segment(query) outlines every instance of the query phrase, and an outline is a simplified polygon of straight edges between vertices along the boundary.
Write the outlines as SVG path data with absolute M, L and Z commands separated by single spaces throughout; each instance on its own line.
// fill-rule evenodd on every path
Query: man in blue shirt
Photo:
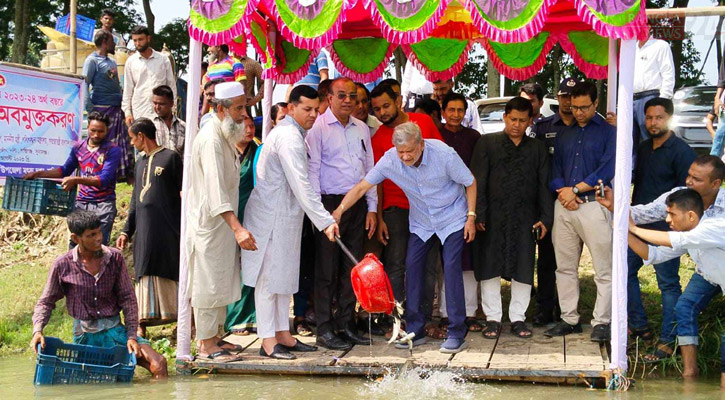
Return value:
M 684 186 L 690 166 L 696 157 L 694 150 L 668 128 L 673 112 L 673 102 L 669 99 L 656 97 L 645 103 L 645 125 L 650 137 L 639 145 L 637 150 L 636 165 L 634 171 L 634 188 L 631 205 L 647 204 L 676 187 Z M 646 361 L 656 361 L 673 353 L 675 334 L 674 308 L 681 293 L 679 270 L 680 262 L 679 258 L 675 258 L 654 266 L 659 287 L 662 293 L 662 326 L 659 345 L 653 354 L 645 356 Z M 629 326 L 633 334 L 640 337 L 649 345 L 655 336 L 648 326 L 647 318 L 641 298 L 640 287 L 637 274 L 643 265 L 642 258 L 630 249 L 628 253 L 628 312 Z M 669 230 L 668 225 L 664 220 L 652 224 L 642 225 L 643 228 L 665 231 Z
M 410 235 L 407 248 L 406 269 L 406 316 L 407 330 L 415 334 L 413 344 L 417 346 L 425 343 L 425 314 L 422 308 L 422 299 L 425 288 L 427 253 L 436 241 L 435 235 L 442 243 L 442 260 L 446 290 L 446 303 L 449 320 L 448 337 L 439 350 L 444 353 L 456 353 L 466 348 L 465 336 L 467 331 L 462 269 L 462 254 L 464 242 L 471 243 L 475 236 L 476 180 L 453 148 L 438 140 L 424 139 L 417 124 L 409 122 L 396 126 L 392 140 L 395 147 L 388 150 L 366 177 L 350 190 L 333 213 L 333 217 L 337 220 L 366 193 L 386 179 L 391 179 L 406 195 L 410 204 Z
M 114 36 L 102 28 L 95 33 L 94 40 L 97 50 L 89 55 L 86 59 L 83 66 L 83 73 L 86 87 L 85 106 L 88 113 L 96 111 L 107 116 L 109 121 L 107 139 L 116 145 L 121 152 L 121 158 L 118 169 L 118 180 L 130 180 L 133 176 L 135 158 L 128 137 L 124 120 L 124 113 L 121 108 L 122 98 L 122 92 L 119 80 L 118 68 L 114 60 L 108 57 L 109 54 L 115 54 L 115 47 Z
M 553 232 L 553 240 L 557 264 L 556 279 L 562 321 L 544 333 L 548 336 L 560 336 L 581 331 L 577 309 L 579 297 L 578 269 L 583 243 L 591 253 L 595 274 L 594 280 L 597 286 L 597 296 L 592 319 L 593 330 L 591 336 L 592 341 L 606 342 L 610 339 L 612 249 L 612 229 L 610 225 L 611 214 L 596 201 L 594 188 L 600 181 L 608 185 L 614 175 L 615 129 L 595 112 L 598 104 L 596 86 L 589 82 L 578 82 L 571 92 L 572 111 L 576 122 L 558 134 L 556 138 L 550 189 L 558 194 L 558 200 L 555 205 Z

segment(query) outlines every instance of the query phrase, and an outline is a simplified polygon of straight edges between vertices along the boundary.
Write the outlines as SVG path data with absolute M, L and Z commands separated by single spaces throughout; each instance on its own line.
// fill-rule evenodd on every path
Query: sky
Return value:
M 688 18 L 686 22 L 686 31 L 693 33 L 693 41 L 703 61 L 711 40 L 717 25 L 717 17 L 700 17 L 696 18 Z M 183 0 L 152 0 L 151 6 L 156 18 L 156 26 L 160 27 L 175 18 L 188 18 L 189 12 L 189 5 L 187 1 Z M 703 71 L 703 75 L 707 83 L 712 84 L 717 84 L 717 72 L 716 58 L 713 45 L 713 50 L 710 55 Z M 694 7 L 713 6 L 714 0 L 690 0 L 689 7 Z M 137 2 L 137 8 L 140 14 L 143 15 L 143 8 L 139 0 Z M 702 65 L 702 61 L 697 66 L 699 69 Z

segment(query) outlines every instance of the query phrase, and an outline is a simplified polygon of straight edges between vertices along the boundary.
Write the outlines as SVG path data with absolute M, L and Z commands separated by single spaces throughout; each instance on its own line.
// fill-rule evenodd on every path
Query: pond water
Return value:
M 420 378 L 419 371 L 408 371 L 395 378 L 389 377 L 376 381 L 360 378 L 332 378 L 300 376 L 232 376 L 226 375 L 171 376 L 167 381 L 154 381 L 144 372 L 139 371 L 132 385 L 88 385 L 35 387 L 32 383 L 35 365 L 34 357 L 29 355 L 0 358 L 0 399 L 27 399 L 31 398 L 80 400 L 135 399 L 150 400 L 173 399 L 290 399 L 294 400 L 377 399 L 410 400 L 444 399 L 448 400 L 469 399 L 535 400 L 635 399 L 725 399 L 719 389 L 719 380 L 705 379 L 688 385 L 678 378 L 660 379 L 642 381 L 625 393 L 608 392 L 603 390 L 590 390 L 584 387 L 516 383 L 461 383 L 454 374 L 445 372 L 432 373 L 427 379 Z

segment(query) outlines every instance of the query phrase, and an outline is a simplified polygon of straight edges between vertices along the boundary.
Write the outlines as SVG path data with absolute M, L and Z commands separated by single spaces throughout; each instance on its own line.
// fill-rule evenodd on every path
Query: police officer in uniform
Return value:
M 537 292 L 536 296 L 537 306 L 537 313 L 533 319 L 534 326 L 544 326 L 559 319 L 559 309 L 556 288 L 555 272 L 557 267 L 551 235 L 547 235 L 539 242 L 537 268 Z M 559 105 L 558 113 L 537 120 L 531 130 L 531 135 L 542 141 L 548 150 L 549 155 L 553 158 L 556 135 L 574 122 L 574 118 L 571 108 L 571 92 L 577 81 L 572 78 L 566 78 L 560 83 L 557 98 Z

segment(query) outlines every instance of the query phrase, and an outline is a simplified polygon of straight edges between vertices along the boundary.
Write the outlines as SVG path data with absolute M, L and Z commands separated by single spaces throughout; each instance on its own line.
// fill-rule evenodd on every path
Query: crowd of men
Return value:
M 404 302 L 406 327 L 417 347 L 429 338 L 444 339 L 439 351 L 452 354 L 466 349 L 466 333 L 480 331 L 486 340 L 503 334 L 502 279 L 510 282 L 509 332 L 520 338 L 533 337 L 526 316 L 533 292 L 537 305 L 530 324 L 546 327 L 546 337 L 582 332 L 579 313 L 580 261 L 584 244 L 591 254 L 596 288 L 591 341 L 609 342 L 612 299 L 612 182 L 614 175 L 616 116 L 598 114 L 599 94 L 594 83 L 565 78 L 556 91 L 558 106 L 552 115 L 542 116 L 545 92 L 539 84 L 528 83 L 505 105 L 503 132 L 483 135 L 475 103 L 453 90 L 453 80 L 433 81 L 431 93 L 403 97 L 400 83 L 388 78 L 370 89 L 345 77 L 327 79 L 327 60 L 316 59 L 308 76 L 288 91 L 288 100 L 272 107 L 273 128 L 262 145 L 256 138 L 248 107 L 259 101 L 247 73 L 254 60 L 233 58 L 226 45 L 210 47 L 208 69 L 202 80 L 201 128 L 191 148 L 186 237 L 180 237 L 182 164 L 186 125 L 172 112 L 176 94 L 173 73 L 168 59 L 149 47 L 151 37 L 144 26 L 130 32 L 137 52 L 128 59 L 122 91 L 115 63 L 109 57 L 118 41 L 106 26 L 95 35 L 96 52 L 87 58 L 84 70 L 89 87 L 89 137 L 75 146 L 63 167 L 26 176 L 62 178 L 65 189 L 79 188 L 76 212 L 67 218 L 74 246 L 53 264 L 45 291 L 35 310 L 33 346 L 43 341 L 42 331 L 57 300 L 65 296 L 74 323 L 74 340 L 80 343 L 125 343 L 157 377 L 166 374 L 164 360 L 147 345 L 145 327 L 175 321 L 178 293 L 179 242 L 186 241 L 190 296 L 197 340 L 197 357 L 224 362 L 239 359 L 242 348 L 222 339 L 221 330 L 244 336 L 255 331 L 262 340 L 260 355 L 287 360 L 320 347 L 342 350 L 373 341 L 365 335 L 370 317 L 373 335 L 390 335 L 390 320 L 356 312 L 350 274 L 353 265 L 334 242 L 339 239 L 358 259 L 367 251 L 380 255 L 397 301 Z M 683 355 L 685 376 L 697 375 L 698 315 L 725 284 L 725 269 L 720 267 L 725 221 L 724 164 L 717 156 L 699 156 L 668 128 L 673 114 L 671 78 L 661 40 L 640 41 L 637 66 L 652 78 L 635 87 L 635 167 L 629 261 L 628 308 L 630 333 L 652 346 L 644 361 L 657 362 L 673 356 L 677 342 Z M 115 247 L 123 249 L 133 240 L 134 290 L 119 251 L 108 247 L 115 213 L 115 183 L 121 176 L 136 177 L 128 216 Z M 662 297 L 662 324 L 658 342 L 644 312 L 637 273 L 642 267 L 653 263 Z M 697 265 L 696 273 L 682 294 L 679 256 L 688 251 Z M 316 347 L 302 343 L 292 335 L 316 335 Z M 290 299 L 294 299 L 294 321 L 289 327 Z M 118 316 L 124 311 L 125 329 Z

